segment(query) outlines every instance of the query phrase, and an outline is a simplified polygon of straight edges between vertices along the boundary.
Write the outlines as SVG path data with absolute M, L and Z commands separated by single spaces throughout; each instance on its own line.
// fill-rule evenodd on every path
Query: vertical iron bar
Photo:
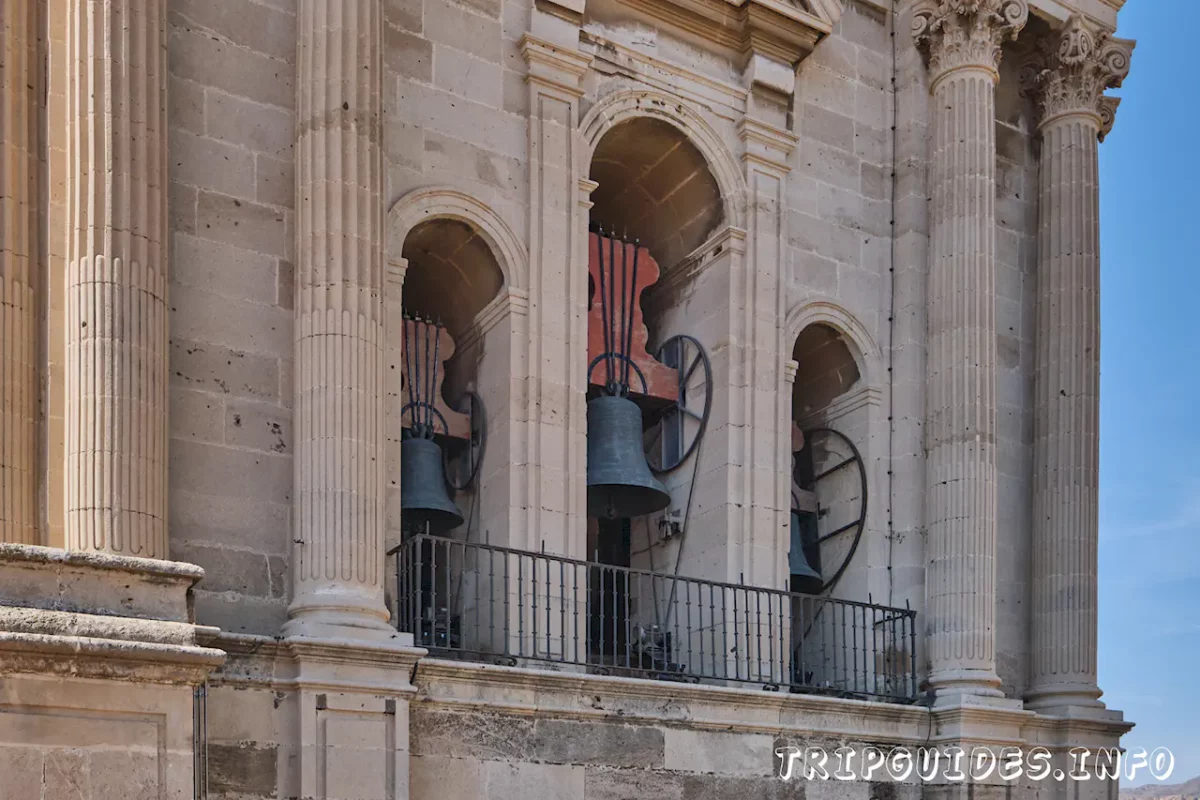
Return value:
M 625 570 L 621 570 L 624 592 L 624 617 L 623 621 L 625 644 L 625 660 L 627 669 L 632 666 L 633 644 L 631 640 L 632 626 L 631 610 L 630 606 L 631 598 L 631 588 L 630 573 Z
M 689 581 L 685 584 L 686 590 L 685 602 L 687 618 L 687 661 L 686 666 L 696 673 L 694 657 L 692 646 L 695 630 L 692 623 L 691 610 L 690 588 L 693 582 Z M 703 667 L 703 656 L 701 656 L 701 670 Z M 702 634 L 701 630 L 701 648 L 703 647 Z
M 537 590 L 538 586 L 537 567 L 538 569 L 538 556 L 534 553 L 531 557 L 531 573 L 530 577 L 531 595 L 531 602 L 530 607 L 531 615 L 532 637 L 532 649 L 531 656 L 537 659 L 539 648 L 538 615 L 539 614 Z
M 761 680 L 763 671 L 762 650 L 762 646 L 761 603 L 761 591 L 755 589 L 754 593 L 755 603 L 755 623 L 756 627 L 755 631 L 756 641 L 756 665 L 755 665 L 757 676 L 756 680 Z
M 415 641 L 418 646 L 424 646 L 423 623 L 423 604 L 425 600 L 423 589 L 423 579 L 424 567 L 423 560 L 424 550 L 423 546 L 424 540 L 419 535 L 413 539 L 416 550 L 416 573 L 414 577 L 415 587 L 415 632 L 416 636 Z
M 560 627 L 559 634 L 561 654 L 560 660 L 567 661 L 566 643 L 567 639 L 566 614 L 565 571 L 565 562 L 562 560 L 559 561 L 560 596 L 559 600 L 560 606 Z
M 403 349 L 404 374 L 403 376 L 407 385 L 409 403 L 412 404 L 415 398 L 414 390 L 412 369 L 409 354 L 410 341 L 412 338 L 409 331 L 409 318 L 407 314 L 403 314 L 403 339 L 402 343 Z M 414 405 L 410 413 L 412 422 L 415 427 L 416 419 L 417 407 Z
M 906 599 L 906 609 L 910 610 L 906 617 L 906 623 L 908 627 L 908 632 L 910 640 L 910 645 L 909 649 L 910 653 L 910 696 L 915 699 L 918 693 L 917 672 L 917 666 L 915 620 L 913 614 L 909 608 L 909 603 Z
M 609 337 L 610 347 L 608 358 L 609 391 L 615 393 L 616 373 L 614 358 L 615 342 L 615 278 L 615 236 L 609 239 L 609 266 L 610 272 L 608 284 L 609 294 L 608 300 L 610 317 L 606 320 L 606 324 L 610 326 L 611 330 Z
M 495 636 L 495 575 L 494 564 L 496 552 L 488 549 L 489 573 L 489 579 L 487 589 L 487 596 L 489 600 L 489 632 L 488 647 L 485 651 L 489 651 L 494 652 L 496 647 Z
M 735 680 L 740 680 L 741 676 L 740 668 L 741 648 L 740 624 L 738 614 L 738 604 L 737 587 L 732 587 L 733 609 L 732 619 L 733 623 L 734 653 Z
M 628 286 L 628 278 L 627 259 L 628 243 L 622 238 L 621 279 L 621 292 L 620 303 L 621 307 L 620 322 L 621 326 L 618 340 L 622 358 L 618 365 L 620 377 L 619 382 L 621 386 L 621 395 L 625 397 L 628 393 L 628 382 L 626 376 L 629 355 L 624 346 L 626 335 L 627 313 L 626 305 Z
M 597 242 L 599 257 L 599 281 L 598 292 L 600 296 L 604 353 L 606 375 L 605 388 L 610 387 L 612 382 L 611 369 L 611 353 L 612 349 L 608 324 L 609 310 L 607 291 L 606 271 L 604 261 L 604 232 L 602 226 L 598 230 Z
M 595 555 L 596 563 L 596 569 L 598 577 L 599 591 L 599 657 L 603 664 L 607 654 L 605 646 L 606 642 L 605 609 L 605 568 L 598 563 L 598 551 Z
M 624 363 L 624 382 L 627 388 L 630 384 L 630 373 L 632 353 L 632 335 L 637 293 L 637 280 L 639 253 L 640 249 L 638 241 L 635 240 L 632 273 L 630 284 L 628 323 L 624 347 L 624 352 L 627 357 Z
M 522 656 L 526 655 L 524 647 L 524 632 L 525 610 L 523 564 L 525 560 L 521 554 L 516 554 L 518 578 L 518 595 L 516 599 L 516 609 L 518 616 L 518 654 Z

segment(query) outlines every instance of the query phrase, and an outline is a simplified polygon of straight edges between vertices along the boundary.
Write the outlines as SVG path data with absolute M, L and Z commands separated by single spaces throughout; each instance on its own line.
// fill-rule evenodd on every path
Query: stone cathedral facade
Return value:
M 1117 36 L 1117 0 L 0 0 L 0 796 L 16 798 L 413 798 L 1116 798 L 1117 781 L 1005 781 L 780 779 L 787 747 L 1046 749 L 1065 770 L 1072 748 L 1113 748 L 1132 724 L 1103 704 L 1096 671 L 1099 330 L 1098 146 L 1112 126 L 1135 43 Z M 598 513 L 594 450 L 610 435 L 620 457 L 654 477 L 612 490 Z M 643 420 L 621 435 L 591 418 L 600 396 L 630 399 Z M 634 495 L 660 501 L 653 513 L 616 513 Z

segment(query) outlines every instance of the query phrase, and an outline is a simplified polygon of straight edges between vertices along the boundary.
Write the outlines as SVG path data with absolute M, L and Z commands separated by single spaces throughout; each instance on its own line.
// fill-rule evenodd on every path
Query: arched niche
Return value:
M 877 540 L 880 503 L 886 503 L 880 478 L 887 465 L 872 445 L 887 423 L 882 419 L 879 387 L 873 384 L 878 372 L 878 353 L 864 327 L 838 305 L 824 301 L 810 303 L 789 318 L 795 376 L 791 389 L 792 457 L 791 506 L 798 514 L 806 561 L 828 580 L 847 564 L 831 594 L 840 598 L 865 601 L 871 592 L 869 569 L 871 543 Z M 788 557 L 794 575 L 796 539 L 789 537 Z M 861 535 L 856 529 L 833 535 L 862 517 Z
M 466 520 L 460 529 L 449 534 L 457 538 L 504 540 L 508 529 L 510 487 L 512 386 L 519 378 L 515 354 L 520 350 L 512 315 L 524 313 L 524 282 L 528 264 L 524 247 L 506 223 L 486 204 L 452 187 L 430 187 L 414 191 L 396 203 L 388 215 L 387 256 L 390 278 L 386 285 L 387 333 L 386 353 L 389 367 L 387 435 L 389 441 L 388 468 L 394 495 L 389 498 L 389 539 L 398 543 L 402 528 L 399 489 L 401 443 L 405 421 L 399 414 L 403 399 L 405 315 L 435 320 L 443 325 L 450 344 L 441 354 L 444 379 L 440 398 L 448 417 L 469 407 L 465 392 L 472 391 L 481 398 L 487 431 L 486 450 L 473 486 L 454 497 Z
M 651 91 L 638 90 L 613 94 L 593 107 L 581 125 L 591 155 L 586 173 L 597 184 L 591 195 L 590 221 L 593 234 L 637 242 L 657 268 L 656 280 L 651 284 L 643 261 L 637 278 L 645 286 L 635 322 L 645 350 L 632 355 L 649 359 L 664 341 L 677 334 L 693 335 L 711 349 L 720 338 L 718 318 L 729 313 L 728 278 L 706 284 L 691 267 L 718 251 L 743 218 L 744 181 L 730 152 L 701 115 L 679 100 Z M 674 571 L 677 542 L 663 540 L 659 513 L 624 524 L 588 521 L 588 556 L 616 565 Z M 682 513 L 689 503 L 695 459 L 661 478 L 672 498 L 671 508 Z M 648 395 L 636 397 L 648 422 L 667 399 L 654 391 L 656 361 L 645 368 L 652 385 Z M 597 281 L 589 279 L 590 361 L 596 348 Z M 675 371 L 664 368 L 666 384 L 675 387 Z M 589 272 L 594 274 L 595 250 L 590 246 Z M 693 395 L 703 393 L 703 380 L 690 387 Z M 702 573 L 680 563 L 681 572 Z M 723 257 L 729 257 L 735 248 L 728 248 Z

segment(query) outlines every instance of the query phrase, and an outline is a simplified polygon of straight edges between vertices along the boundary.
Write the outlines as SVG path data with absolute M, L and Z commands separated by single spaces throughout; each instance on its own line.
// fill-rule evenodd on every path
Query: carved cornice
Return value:
M 1120 87 L 1129 70 L 1134 41 L 1119 38 L 1078 14 L 1070 18 L 1064 27 L 1037 41 L 1034 50 L 1022 70 L 1022 90 L 1037 101 L 1042 128 L 1063 116 L 1085 114 L 1095 118 L 1101 139 L 1111 130 L 1119 100 L 1103 96 L 1105 89 Z
M 844 0 L 621 0 L 627 5 L 661 22 L 724 47 L 728 47 L 746 55 L 761 54 L 794 66 L 809 54 L 821 39 L 830 33 L 842 14 Z
M 928 55 L 932 82 L 935 83 L 955 70 L 966 68 L 983 68 L 991 71 L 997 81 L 1002 43 L 1007 39 L 1014 39 L 1024 26 L 1029 16 L 1028 0 L 919 0 L 912 12 L 912 35 L 917 43 Z

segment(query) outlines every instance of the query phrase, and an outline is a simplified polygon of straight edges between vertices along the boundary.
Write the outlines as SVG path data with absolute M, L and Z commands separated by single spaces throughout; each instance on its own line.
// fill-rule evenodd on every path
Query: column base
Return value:
M 1099 700 L 1103 693 L 1094 683 L 1058 683 L 1032 688 L 1025 695 L 1025 707 L 1041 712 L 1052 713 L 1056 709 L 1079 708 L 1105 709 L 1105 704 Z
M 939 705 L 952 705 L 957 702 L 956 698 L 963 697 L 1005 699 L 1000 680 L 994 670 L 965 668 L 931 672 L 928 683 L 937 696 Z M 1015 701 L 1017 709 L 1021 706 L 1020 701 Z
M 320 586 L 300 591 L 288 609 L 289 619 L 283 626 L 282 633 L 285 638 L 302 637 L 379 642 L 395 640 L 402 636 L 389 622 L 389 613 L 380 600 L 370 593 L 355 591 L 353 587 L 336 586 Z M 410 644 L 412 640 L 411 635 L 405 634 Z

